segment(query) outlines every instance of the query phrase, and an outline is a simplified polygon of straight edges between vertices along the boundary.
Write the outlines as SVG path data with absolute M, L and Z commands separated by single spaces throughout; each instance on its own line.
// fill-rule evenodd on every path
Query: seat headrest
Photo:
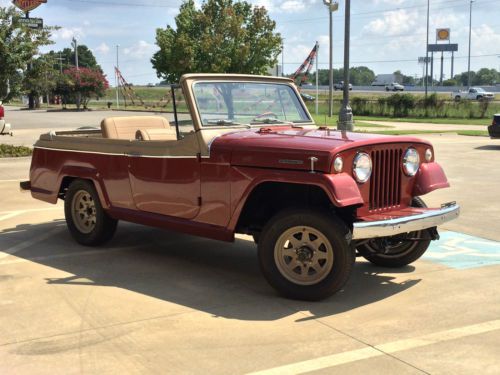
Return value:
M 138 129 L 136 132 L 135 139 L 143 141 L 150 140 L 177 140 L 177 135 L 175 129 L 169 128 L 171 129 Z
M 112 117 L 104 119 L 101 123 L 102 138 L 123 139 L 134 139 L 138 129 L 169 129 L 170 125 L 167 119 L 161 116 L 131 116 L 127 117 Z

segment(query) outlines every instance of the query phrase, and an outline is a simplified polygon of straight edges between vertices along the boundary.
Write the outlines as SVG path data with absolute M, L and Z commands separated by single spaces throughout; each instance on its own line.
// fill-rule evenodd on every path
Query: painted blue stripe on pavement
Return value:
M 464 269 L 495 265 L 500 264 L 500 242 L 485 239 L 451 231 L 441 232 L 439 241 L 433 241 L 423 258 L 455 269 Z

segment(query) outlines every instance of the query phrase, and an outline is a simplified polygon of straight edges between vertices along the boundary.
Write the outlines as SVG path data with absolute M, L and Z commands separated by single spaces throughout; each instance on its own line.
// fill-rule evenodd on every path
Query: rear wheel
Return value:
M 370 239 L 366 242 L 356 247 L 359 254 L 372 263 L 380 266 L 397 268 L 410 264 L 420 258 L 425 252 L 429 246 L 431 241 L 430 237 L 423 231 L 417 231 L 394 236 Z M 416 196 L 412 201 L 412 207 L 427 207 L 423 201 Z
M 117 221 L 109 216 L 107 214 L 102 207 L 97 193 L 94 186 L 91 182 L 84 180 L 75 180 L 70 185 L 65 196 L 65 216 L 68 228 L 74 239 L 79 243 L 86 246 L 95 246 L 103 243 L 111 239 L 116 231 Z
M 350 245 L 351 233 L 342 221 L 327 213 L 308 210 L 295 209 L 285 211 L 277 215 L 266 224 L 259 238 L 258 250 L 260 266 L 267 281 L 281 294 L 290 298 L 305 300 L 318 300 L 328 297 L 341 289 L 349 278 L 355 258 L 354 250 Z

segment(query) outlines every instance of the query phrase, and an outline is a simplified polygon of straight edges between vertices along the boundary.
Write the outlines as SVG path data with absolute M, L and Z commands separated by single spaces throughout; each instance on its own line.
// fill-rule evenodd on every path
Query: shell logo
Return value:
M 440 41 L 446 41 L 450 40 L 450 29 L 437 29 L 437 40 Z
M 12 1 L 13 5 L 20 9 L 24 12 L 28 12 L 36 8 L 42 4 L 47 2 L 47 0 L 16 0 Z

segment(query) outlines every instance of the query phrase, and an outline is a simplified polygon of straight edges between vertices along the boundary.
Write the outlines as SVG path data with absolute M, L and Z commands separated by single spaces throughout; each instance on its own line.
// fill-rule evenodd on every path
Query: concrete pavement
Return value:
M 30 195 L 19 192 L 17 179 L 26 178 L 30 159 L 0 160 L 0 339 L 0 374 L 87 374 L 116 373 L 139 374 L 242 374 L 246 373 L 277 374 L 309 373 L 322 374 L 368 373 L 373 374 L 497 374 L 499 369 L 500 323 L 499 266 L 478 249 L 476 255 L 487 260 L 465 269 L 455 268 L 426 256 L 412 265 L 396 270 L 376 267 L 358 258 L 352 277 L 343 291 L 324 301 L 317 303 L 291 301 L 279 297 L 264 280 L 257 266 L 256 247 L 247 237 L 239 237 L 234 245 L 121 222 L 116 235 L 110 243 L 98 248 L 84 248 L 72 240 L 65 226 L 62 204 L 54 206 L 32 199 Z M 500 146 L 486 138 L 446 135 L 425 135 L 434 144 L 437 158 L 444 168 L 453 187 L 431 193 L 424 198 L 431 206 L 455 199 L 463 206 L 461 219 L 446 225 L 447 229 L 500 241 L 500 200 L 497 195 L 500 184 Z

